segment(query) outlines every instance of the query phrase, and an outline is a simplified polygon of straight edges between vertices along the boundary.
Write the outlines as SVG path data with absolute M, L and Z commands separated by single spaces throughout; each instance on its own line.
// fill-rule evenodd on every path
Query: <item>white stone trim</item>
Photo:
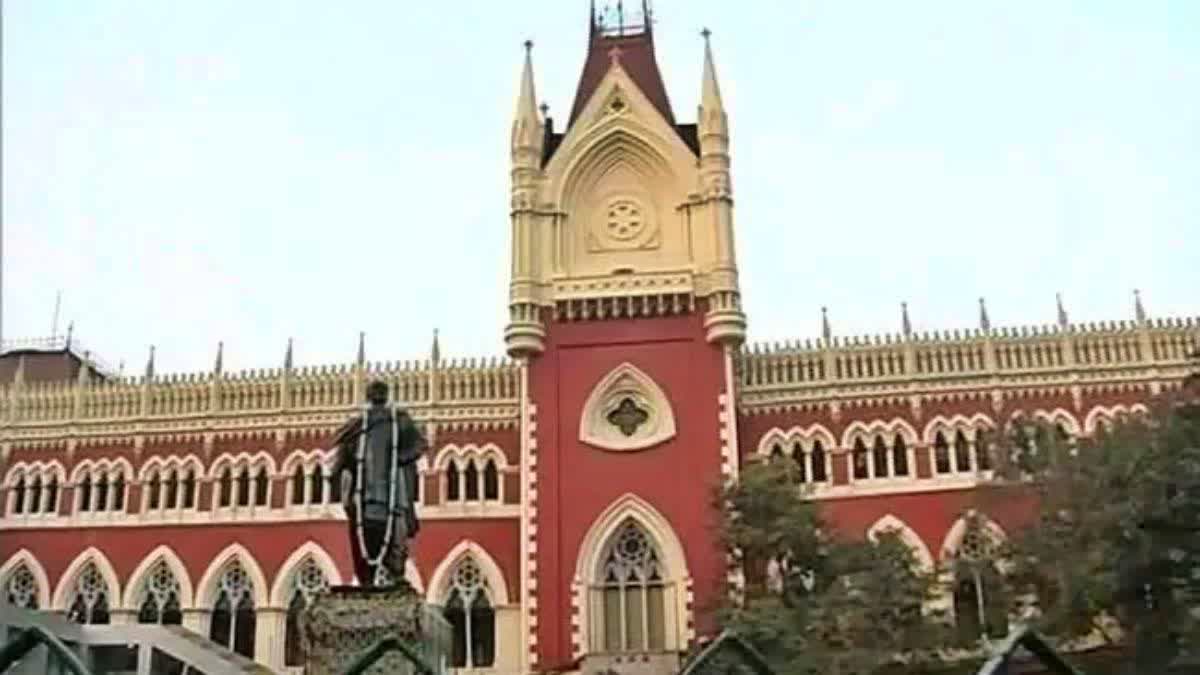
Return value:
M 981 524 L 998 544 L 1008 541 L 1008 535 L 997 523 L 985 514 L 972 509 L 958 518 L 947 532 L 940 549 L 940 556 L 943 561 L 949 561 L 956 555 L 963 538 L 967 531 L 968 520 L 973 517 L 978 518 Z
M 672 602 L 666 603 L 666 649 L 682 651 L 686 647 L 694 633 L 691 605 L 691 577 L 688 571 L 686 554 L 681 542 L 667 519 L 649 503 L 637 495 L 627 493 L 613 502 L 596 518 L 584 537 L 577 552 L 572 589 L 572 638 L 576 656 L 592 652 L 590 619 L 591 607 L 588 596 L 604 551 L 612 536 L 627 520 L 632 519 L 645 529 L 660 553 Z
M 37 584 L 37 598 L 39 610 L 47 610 L 52 609 L 50 585 L 47 574 L 44 568 L 28 549 L 22 548 L 12 555 L 0 568 L 0 590 L 4 587 L 9 575 L 22 565 L 29 569 Z
M 1073 437 L 1077 437 L 1081 435 L 1082 428 L 1074 414 L 1063 408 L 1059 407 L 1049 411 L 1040 408 L 1029 411 L 1022 409 L 1015 409 L 1009 416 L 1009 423 L 1019 418 L 1024 418 L 1039 422 L 1051 424 L 1062 424 L 1064 429 Z
M 1114 423 L 1123 416 L 1134 416 L 1148 413 L 1148 407 L 1140 402 L 1131 405 L 1119 404 L 1108 406 L 1095 406 L 1088 413 L 1084 420 L 1083 429 L 1084 435 L 1093 436 L 1098 432 L 1100 423 L 1104 421 L 1110 424 Z
M 215 482 L 219 480 L 222 471 L 227 465 L 233 470 L 234 476 L 244 467 L 251 469 L 253 479 L 253 471 L 265 466 L 267 469 L 268 477 L 273 478 L 278 475 L 277 465 L 273 457 L 266 450 L 253 453 L 246 452 L 236 453 L 225 453 L 218 456 L 210 466 L 205 477 L 209 480 Z
M 53 610 L 64 611 L 68 609 L 67 604 L 69 595 L 78 575 L 89 562 L 94 563 L 98 571 L 108 586 L 107 593 L 110 613 L 123 608 L 120 582 L 113 566 L 108 558 L 102 551 L 95 547 L 89 547 L 76 556 L 60 577 L 51 604 Z
M 879 420 L 868 422 L 857 420 L 850 424 L 843 433 L 840 446 L 848 451 L 852 449 L 856 438 L 872 439 L 878 432 L 892 437 L 897 433 L 901 433 L 910 450 L 919 442 L 919 435 L 908 421 L 898 416 L 889 421 Z
M 290 600 L 287 596 L 288 587 L 292 576 L 298 568 L 306 559 L 311 558 L 323 571 L 329 584 L 333 586 L 342 584 L 341 574 L 332 558 L 325 549 L 313 541 L 309 540 L 295 549 L 277 570 L 269 595 L 270 607 L 287 608 Z
M 105 457 L 96 459 L 85 459 L 73 468 L 70 478 L 70 485 L 77 485 L 84 474 L 91 474 L 94 478 L 104 474 L 109 477 L 115 477 L 119 473 L 127 485 L 131 483 L 134 473 L 130 463 L 125 457 L 109 458 Z
M 892 514 L 888 512 L 867 529 L 867 538 L 874 543 L 881 533 L 893 531 L 897 533 L 902 541 L 913 550 L 921 572 L 932 573 L 936 567 L 935 561 L 928 547 L 916 532 L 905 522 Z
M 937 431 L 953 433 L 960 430 L 965 431 L 983 429 L 994 430 L 997 426 L 994 420 L 986 414 L 979 413 L 969 416 L 958 414 L 949 417 L 939 414 L 932 418 L 925 426 L 921 436 L 924 444 L 932 447 Z
M 252 582 L 254 589 L 253 597 L 255 610 L 269 607 L 269 585 L 259 563 L 241 543 L 232 543 L 213 558 L 196 587 L 195 606 L 208 609 L 212 608 L 216 598 L 216 585 L 226 566 L 235 560 L 240 563 Z
M 457 565 L 467 558 L 473 559 L 486 579 L 492 606 L 498 609 L 509 604 L 509 595 L 507 583 L 499 566 L 494 559 L 482 546 L 471 540 L 462 540 L 444 556 L 431 576 L 425 591 L 425 597 L 428 604 L 441 605 L 449 591 L 450 580 Z
M 45 478 L 49 475 L 58 478 L 60 487 L 67 485 L 66 472 L 61 462 L 57 460 L 37 460 L 32 462 L 20 461 L 11 466 L 6 473 L 3 484 L 6 489 L 14 487 L 17 479 L 22 475 L 30 475 L 37 474 Z
M 640 450 L 652 447 L 673 438 L 676 433 L 675 417 L 670 401 L 660 386 L 647 374 L 629 362 L 625 362 L 615 368 L 594 385 L 583 406 L 579 424 L 579 441 L 604 450 L 627 451 Z M 607 421 L 606 416 L 625 398 L 631 398 L 650 415 L 647 421 L 631 436 L 626 436 Z
M 195 599 L 193 586 L 187 569 L 178 555 L 172 548 L 166 545 L 159 545 L 144 557 L 128 578 L 124 591 L 123 606 L 134 611 L 140 609 L 137 596 L 144 580 L 145 575 L 149 573 L 157 562 L 161 560 L 170 568 L 180 586 L 179 600 L 181 612 L 195 607 Z

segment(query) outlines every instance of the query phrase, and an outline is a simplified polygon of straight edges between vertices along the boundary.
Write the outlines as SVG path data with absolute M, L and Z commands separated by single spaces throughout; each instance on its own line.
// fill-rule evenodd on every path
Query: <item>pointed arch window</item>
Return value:
M 38 585 L 35 577 L 27 565 L 22 563 L 13 570 L 4 581 L 3 596 L 9 604 L 21 608 L 35 610 L 39 609 L 38 604 Z
M 775 442 L 772 446 L 770 454 L 770 458 L 773 460 L 784 456 L 783 448 L 781 444 Z
M 330 503 L 338 504 L 342 502 L 342 490 L 341 475 L 330 472 L 329 483 Z
M 983 639 L 1003 637 L 1008 631 L 1008 611 L 1007 604 L 1003 597 L 993 597 L 1003 589 L 998 568 L 995 563 L 999 548 L 997 541 L 981 522 L 974 519 L 967 522 L 967 528 L 958 547 L 955 558 L 953 596 L 955 623 L 960 639 L 969 644 Z
M 975 453 L 978 470 L 985 471 L 991 470 L 991 442 L 990 433 L 985 429 L 978 429 L 975 433 Z
M 67 619 L 80 624 L 108 624 L 110 619 L 109 614 L 109 601 L 107 584 L 94 562 L 89 561 L 76 577 L 67 606 Z
M 938 431 L 935 437 L 934 444 L 934 462 L 936 472 L 940 474 L 951 473 L 951 459 L 949 445 L 942 431 Z
M 466 501 L 479 501 L 479 474 L 476 463 L 474 459 L 467 460 L 467 467 L 464 472 L 465 496 Z
M 90 475 L 84 476 L 79 488 L 80 492 L 79 499 L 79 511 L 84 512 L 90 511 L 92 498 L 92 480 Z
M 955 433 L 954 448 L 954 462 L 956 471 L 960 473 L 972 472 L 972 466 L 970 445 L 964 432 L 960 430 Z
M 13 489 L 13 503 L 12 512 L 15 514 L 21 514 L 25 512 L 26 492 L 26 487 L 25 478 L 23 475 L 18 477 Z M 36 508 L 31 508 L 30 513 L 34 512 Z
M 161 481 L 157 470 L 152 473 L 147 487 L 148 493 L 148 510 L 155 511 L 160 508 L 161 500 Z
M 138 614 L 137 619 L 139 623 L 148 624 L 179 625 L 183 622 L 180 601 L 180 583 L 165 560 L 158 560 L 146 576 L 141 589 Z
M 872 466 L 872 478 L 879 478 L 887 477 L 890 475 L 889 466 L 889 454 L 886 442 L 883 436 L 877 434 L 874 439 L 871 456 Z
M 460 472 L 456 461 L 452 459 L 447 463 L 446 476 L 446 497 L 447 501 L 459 501 L 461 497 Z
M 165 508 L 169 510 L 175 509 L 178 505 L 179 489 L 178 479 L 174 470 L 167 470 L 165 482 Z
M 462 560 L 454 570 L 444 606 L 444 615 L 452 628 L 451 666 L 457 668 L 482 668 L 491 667 L 495 660 L 496 625 L 495 612 L 490 599 L 488 585 L 477 563 L 471 557 Z
M 264 506 L 268 503 L 269 487 L 269 480 L 266 467 L 260 467 L 256 473 L 254 480 L 254 503 L 258 506 Z
M 294 505 L 301 505 L 305 503 L 305 476 L 303 466 L 298 463 L 294 469 L 291 478 L 291 503 Z
M 123 474 L 118 473 L 113 480 L 112 489 L 112 509 L 117 512 L 122 512 L 125 508 L 125 498 L 126 486 Z M 58 486 L 55 484 L 55 491 Z
M 210 639 L 215 642 L 249 658 L 254 657 L 256 616 L 253 598 L 254 588 L 248 575 L 240 563 L 234 562 L 224 570 L 218 582 L 217 593 L 210 622 Z
M 826 454 L 822 442 L 816 439 L 813 444 L 811 455 L 812 465 L 812 470 L 811 472 L 814 482 L 824 482 L 828 480 L 826 465 Z
M 185 470 L 184 477 L 182 481 L 182 500 L 184 509 L 191 509 L 195 507 L 195 502 L 196 482 L 194 472 L 189 468 Z
M 808 457 L 804 451 L 802 446 L 799 442 L 795 442 L 792 448 L 792 458 L 797 467 L 799 481 L 803 483 L 808 481 L 809 473 L 807 465 Z
M 227 466 L 222 472 L 219 481 L 219 507 L 227 507 L 231 506 L 232 500 L 233 480 L 232 469 Z
M 305 666 L 305 655 L 301 638 L 299 619 L 303 611 L 317 596 L 328 588 L 329 582 L 324 572 L 313 558 L 309 557 L 305 559 L 292 575 L 290 598 L 287 609 L 284 646 L 286 667 Z
M 483 473 L 484 493 L 484 500 L 495 501 L 499 499 L 499 475 L 496 463 L 493 459 L 488 459 Z
M 658 651 L 666 648 L 666 582 L 660 555 L 648 534 L 635 522 L 631 520 L 624 523 L 614 534 L 602 556 L 594 598 L 597 614 L 595 643 L 610 653 Z
M 101 512 L 109 510 L 108 498 L 109 496 L 109 480 L 107 475 L 101 474 L 97 480 L 95 488 L 95 504 L 94 511 Z
M 40 476 L 34 476 L 28 490 L 28 513 L 38 513 L 41 509 L 42 487 L 42 481 Z
M 324 503 L 324 492 L 325 478 L 323 468 L 319 463 L 313 469 L 311 480 L 311 503 L 316 504 L 320 504 Z
M 898 433 L 894 436 L 892 449 L 893 471 L 893 475 L 898 476 L 909 476 L 908 456 L 908 452 L 906 443 L 902 435 Z
M 855 479 L 866 479 L 870 477 L 868 463 L 868 452 L 865 443 L 861 437 L 855 440 L 852 453 L 853 473 Z
M 250 502 L 250 493 L 251 481 L 249 468 L 243 467 L 238 476 L 237 483 L 237 506 L 248 506 Z

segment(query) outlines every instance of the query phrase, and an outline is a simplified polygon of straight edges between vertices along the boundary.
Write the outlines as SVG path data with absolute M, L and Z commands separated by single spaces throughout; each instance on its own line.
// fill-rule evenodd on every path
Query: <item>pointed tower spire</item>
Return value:
M 365 332 L 360 331 L 356 364 L 361 367 L 361 366 L 365 365 L 366 358 L 365 351 Z
M 1135 307 L 1135 318 L 1139 323 L 1143 323 L 1147 320 L 1148 316 L 1142 301 L 1139 289 L 1134 289 Z
M 153 379 L 155 374 L 155 346 L 151 345 L 149 349 L 149 354 L 144 373 L 144 377 L 147 382 Z
M 715 135 L 723 138 L 728 136 L 727 115 L 725 109 L 716 72 L 711 43 L 711 31 L 706 27 L 701 33 L 705 43 L 701 94 L 698 118 L 699 127 L 702 135 Z
M 1069 322 L 1069 318 L 1067 312 L 1064 307 L 1061 292 L 1056 293 L 1057 313 L 1057 321 L 1059 326 L 1064 328 L 1068 326 Z
M 536 149 L 539 156 L 542 136 L 541 124 L 534 80 L 532 57 L 533 42 L 527 39 L 524 44 L 525 55 L 514 116 L 511 144 L 514 152 L 523 149 Z
M 824 340 L 828 342 L 832 339 L 832 331 L 828 316 L 827 307 L 823 306 L 821 309 L 822 319 L 822 333 Z
M 984 298 L 980 296 L 979 301 L 979 326 L 982 331 L 991 331 L 991 324 Z
M 902 302 L 902 331 L 905 337 L 910 337 L 912 334 L 912 326 L 908 311 L 907 302 Z
M 436 327 L 433 332 L 433 339 L 431 349 L 431 361 L 434 365 L 440 363 L 440 354 L 439 333 Z
M 284 363 L 284 370 L 291 370 L 293 367 L 293 339 L 289 337 L 285 354 Z
M 215 375 L 221 375 L 223 371 L 223 341 L 218 341 L 218 347 L 215 359 L 213 371 Z

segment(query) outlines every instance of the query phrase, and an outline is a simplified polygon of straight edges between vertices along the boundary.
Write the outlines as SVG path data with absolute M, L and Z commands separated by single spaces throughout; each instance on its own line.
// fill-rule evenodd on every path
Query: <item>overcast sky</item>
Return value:
M 6 0 L 3 30 L 4 338 L 42 336 L 51 331 L 56 291 L 64 292 L 59 330 L 74 320 L 77 335 L 106 360 L 140 373 L 150 344 L 157 345 L 159 372 L 207 370 L 222 339 L 227 368 L 279 366 L 289 337 L 295 337 L 298 365 L 351 361 L 362 329 L 371 360 L 424 358 L 435 326 L 441 329 L 443 353 L 465 356 L 501 355 L 508 277 L 508 138 L 524 39 L 533 38 L 538 91 L 561 121 L 568 111 L 586 50 L 587 0 L 417 2 L 298 0 Z M 731 116 L 739 264 L 753 340 L 815 338 L 824 304 L 839 335 L 899 330 L 901 300 L 908 300 L 917 330 L 972 327 L 983 295 L 996 325 L 1053 322 L 1055 291 L 1062 291 L 1072 320 L 1130 319 L 1133 288 L 1141 288 L 1151 315 L 1200 315 L 1200 3 L 1189 1 L 870 1 L 660 0 L 655 4 L 658 56 L 677 118 L 694 121 L 702 58 L 701 27 L 710 26 L 721 84 Z

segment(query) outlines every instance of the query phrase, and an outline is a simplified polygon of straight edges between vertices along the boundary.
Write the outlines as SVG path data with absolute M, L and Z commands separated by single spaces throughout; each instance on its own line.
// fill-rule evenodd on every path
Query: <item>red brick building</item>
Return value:
M 714 534 L 713 490 L 753 457 L 780 453 L 799 461 L 836 524 L 855 534 L 897 527 L 929 567 L 960 550 L 971 491 L 989 472 L 975 445 L 979 435 L 1021 415 L 1053 421 L 1069 434 L 1086 435 L 1159 392 L 1178 387 L 1200 338 L 1200 320 L 1147 318 L 1138 304 L 1133 320 L 1077 325 L 993 328 L 981 307 L 980 328 L 968 332 L 838 337 L 747 347 L 738 280 L 729 127 L 711 52 L 706 45 L 698 121 L 678 122 L 656 63 L 651 27 L 608 28 L 594 21 L 577 95 L 565 126 L 538 110 L 531 54 L 524 63 L 512 131 L 512 274 L 504 359 L 442 359 L 436 348 L 420 363 L 354 361 L 329 367 L 223 372 L 219 357 L 211 372 L 167 376 L 109 377 L 69 349 L 9 351 L 0 362 L 0 589 L 10 602 L 69 614 L 79 622 L 177 622 L 282 671 L 300 664 L 291 617 L 323 584 L 351 583 L 351 565 L 337 482 L 330 482 L 329 436 L 361 400 L 368 380 L 379 377 L 427 429 L 433 448 L 420 464 L 422 530 L 408 576 L 431 602 L 446 606 L 458 636 L 455 664 L 473 672 L 524 673 L 624 661 L 648 672 L 666 672 L 692 641 L 715 630 L 711 613 L 730 579 Z M 1020 524 L 1017 506 L 984 515 L 996 537 Z

